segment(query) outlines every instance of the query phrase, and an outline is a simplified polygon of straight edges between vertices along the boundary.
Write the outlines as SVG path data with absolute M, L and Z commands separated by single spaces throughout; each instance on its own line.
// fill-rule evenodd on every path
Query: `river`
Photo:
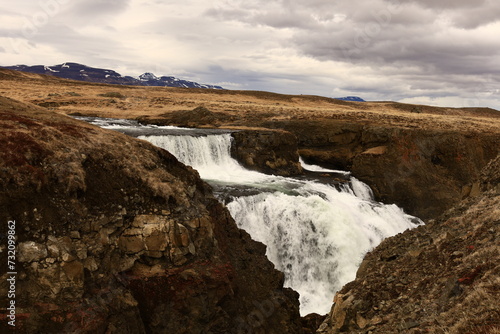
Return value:
M 345 284 L 353 280 L 364 255 L 386 238 L 422 224 L 422 220 L 406 214 L 400 207 L 375 202 L 369 187 L 346 172 L 331 170 L 303 163 L 303 167 L 310 172 L 308 177 L 284 177 L 264 174 L 246 169 L 230 156 L 232 140 L 230 131 L 193 129 L 144 125 L 131 121 L 78 117 L 84 120 L 108 129 L 113 129 L 148 141 L 170 152 L 182 162 L 195 168 L 202 178 L 212 186 L 216 195 L 227 207 L 239 227 L 247 231 L 254 239 L 267 245 L 267 256 L 285 276 L 285 285 L 300 293 L 301 315 L 312 313 L 327 314 L 330 310 L 334 294 Z M 325 172 L 344 179 L 346 182 L 335 182 L 333 177 L 324 179 Z M 319 173 L 315 180 L 314 172 Z

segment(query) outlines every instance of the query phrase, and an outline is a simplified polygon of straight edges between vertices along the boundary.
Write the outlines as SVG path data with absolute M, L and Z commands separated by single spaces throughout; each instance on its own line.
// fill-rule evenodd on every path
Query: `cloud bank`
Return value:
M 493 0 L 447 0 L 438 2 L 429 0 L 395 0 L 349 1 L 311 0 L 306 3 L 296 0 L 265 1 L 261 0 L 217 0 L 213 1 L 189 0 L 181 2 L 149 0 L 27 0 L 0 5 L 0 62 L 5 65 L 21 64 L 53 64 L 70 61 L 114 69 L 123 74 L 134 75 L 149 71 L 162 75 L 173 75 L 204 83 L 219 84 L 231 89 L 265 90 L 284 93 L 332 96 L 357 95 L 369 100 L 389 100 L 447 106 L 487 106 L 500 109 L 500 41 L 497 36 L 500 29 L 500 6 Z

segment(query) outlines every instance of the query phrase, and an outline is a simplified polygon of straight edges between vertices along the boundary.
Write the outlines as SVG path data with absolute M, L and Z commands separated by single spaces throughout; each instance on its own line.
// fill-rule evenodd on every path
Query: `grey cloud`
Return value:
M 486 64 L 485 60 L 498 55 L 500 43 L 485 39 L 479 34 L 465 36 L 457 33 L 442 34 L 441 27 L 432 20 L 425 21 L 420 24 L 402 26 L 396 22 L 400 19 L 396 13 L 393 18 L 377 20 L 366 13 L 357 17 L 367 18 L 362 21 L 349 20 L 342 23 L 341 29 L 327 29 L 312 31 L 301 31 L 294 36 L 293 41 L 297 46 L 305 54 L 321 60 L 334 60 L 357 64 L 389 64 L 397 62 L 407 65 L 414 65 L 425 68 L 432 67 L 438 71 L 456 71 L 461 72 L 473 68 L 480 71 L 491 70 L 491 68 L 485 68 Z M 458 40 L 461 36 L 465 40 Z
M 476 1 L 464 0 L 447 0 L 443 1 L 425 0 L 387 0 L 399 4 L 403 7 L 413 5 L 432 10 L 435 15 L 443 15 L 448 17 L 456 27 L 468 29 L 473 29 L 500 20 L 500 8 L 496 0 L 480 0 Z
M 247 21 L 250 14 L 246 11 L 242 9 L 236 8 L 227 9 L 223 8 L 211 8 L 206 11 L 205 10 L 205 15 L 209 17 L 212 17 L 219 20 L 225 20 L 229 21 L 233 20 L 238 21 Z
M 101 24 L 107 17 L 119 14 L 123 12 L 128 8 L 129 4 L 132 0 L 77 0 L 79 1 L 70 2 L 66 5 L 61 5 L 61 13 L 58 13 L 58 18 L 62 21 L 72 25 L 73 26 L 79 26 L 92 25 L 97 23 Z
M 477 0 L 473 1 L 467 0 L 442 0 L 438 1 L 432 0 L 388 0 L 394 3 L 404 4 L 403 5 L 415 3 L 420 5 L 426 7 L 434 9 L 455 9 L 459 8 L 461 9 L 468 8 L 472 8 L 484 5 L 486 3 L 492 2 L 489 0 Z
M 295 34 L 292 41 L 303 54 L 325 62 L 335 61 L 367 69 L 371 73 L 375 73 L 380 77 L 376 80 L 364 80 L 358 77 L 339 85 L 336 89 L 355 93 L 368 97 L 398 100 L 410 97 L 426 96 L 430 98 L 444 98 L 455 96 L 477 95 L 476 91 L 485 92 L 495 91 L 494 86 L 498 87 L 498 75 L 500 75 L 500 42 L 473 31 L 467 34 L 461 31 L 453 31 L 453 26 L 445 27 L 441 21 L 443 10 L 433 10 L 412 4 L 402 4 L 396 14 L 378 20 L 374 15 L 382 7 L 372 7 L 352 12 L 340 26 L 330 26 L 312 31 L 304 30 Z M 448 16 L 453 25 L 465 26 L 474 21 L 468 17 L 466 12 L 461 12 L 465 21 L 458 23 L 458 17 Z M 483 84 L 483 78 L 489 76 L 488 84 Z M 411 17 L 411 11 L 416 15 Z
M 292 28 L 311 29 L 317 27 L 312 17 L 305 13 L 301 12 L 296 12 L 284 13 L 279 11 L 277 12 L 272 12 L 256 15 L 251 19 L 257 23 L 275 28 Z
M 111 50 L 117 55 L 124 57 L 130 52 L 123 44 L 106 35 L 94 36 L 87 36 L 79 33 L 71 27 L 63 25 L 57 25 L 48 25 L 40 29 L 37 34 L 33 39 L 35 44 L 47 45 L 53 48 L 59 53 L 67 55 L 69 59 L 77 60 L 81 59 L 85 59 L 90 65 L 95 62 L 101 62 L 102 55 L 108 54 L 107 50 Z M 70 61 L 66 59 L 65 61 Z
M 292 73 L 283 74 L 275 73 L 267 73 L 264 76 L 263 73 L 246 68 L 237 68 L 218 65 L 213 65 L 203 70 L 198 70 L 192 74 L 192 78 L 201 82 L 208 83 L 226 82 L 241 83 L 234 89 L 251 90 L 257 90 L 289 94 L 317 94 L 322 91 L 325 96 L 329 96 L 332 86 L 326 86 L 321 80 L 309 79 L 305 79 L 303 75 Z M 214 77 L 218 81 L 213 81 Z
M 451 17 L 455 25 L 467 29 L 476 29 L 476 28 L 500 21 L 500 7 L 497 2 L 495 5 L 491 5 L 480 7 L 476 7 L 466 11 L 456 12 L 451 15 Z
M 151 0 L 140 2 L 144 13 L 154 11 L 151 19 L 140 17 L 141 26 L 134 26 L 134 30 L 128 37 L 108 26 L 112 17 L 120 14 L 120 28 L 125 18 L 133 21 L 136 14 L 126 10 L 130 4 L 140 4 L 135 0 L 72 0 L 61 6 L 61 10 L 28 41 L 53 48 L 59 53 L 95 66 L 102 64 L 114 69 L 114 62 L 128 66 L 127 61 L 135 61 L 139 56 L 144 63 L 165 61 L 165 66 L 181 70 L 186 78 L 208 83 L 227 82 L 243 89 L 257 89 L 286 93 L 330 95 L 332 91 L 351 94 L 374 99 L 393 100 L 424 96 L 436 98 L 474 94 L 478 91 L 487 94 L 499 86 L 500 68 L 500 44 L 489 25 L 500 19 L 500 8 L 494 0 L 373 0 L 369 1 L 333 0 L 219 0 L 212 2 L 189 0 L 181 2 Z M 154 56 L 127 49 L 127 41 L 136 46 L 141 45 L 143 37 L 159 51 Z M 15 32 L 0 29 L 0 36 L 16 34 L 22 38 L 22 26 Z M 38 0 L 30 0 L 31 9 L 37 8 Z M 88 30 L 101 32 L 100 36 L 88 34 Z M 134 64 L 134 72 L 143 65 Z
M 81 1 L 75 4 L 74 9 L 78 15 L 89 16 L 98 16 L 118 13 L 123 11 L 128 7 L 130 0 L 84 0 L 86 1 Z
M 4 6 L 5 5 L 0 4 L 0 11 L 3 15 L 7 15 L 15 17 L 16 16 L 20 16 L 24 13 L 21 13 L 17 11 L 13 10 L 8 7 Z M 25 12 L 24 14 L 26 14 Z
M 229 9 L 215 8 L 211 8 L 204 13 L 209 17 L 212 17 L 219 20 L 233 21 L 237 21 L 252 25 L 262 25 L 277 28 L 292 28 L 296 27 L 301 28 L 313 28 L 314 23 L 311 17 L 302 12 L 295 12 L 284 10 L 281 8 L 274 8 L 270 10 L 265 10 L 261 9 L 257 10 Z
M 498 48 L 498 43 L 492 45 L 481 41 L 481 36 L 472 36 L 468 38 L 476 40 L 471 46 L 470 39 L 459 43 L 452 37 L 448 41 L 438 37 L 442 29 L 449 29 L 439 24 L 446 17 L 458 27 L 472 27 L 500 17 L 500 7 L 490 8 L 492 2 L 487 0 L 476 2 L 472 7 L 470 1 L 466 0 L 434 2 L 425 0 L 405 1 L 374 1 L 364 6 L 347 1 L 340 1 L 334 4 L 329 1 L 316 0 L 305 5 L 301 2 L 289 0 L 282 2 L 282 9 L 270 4 L 258 7 L 247 5 L 253 11 L 218 10 L 219 18 L 229 18 L 249 23 L 265 25 L 275 28 L 293 28 L 297 30 L 291 41 L 304 54 L 323 61 L 332 60 L 361 64 L 399 63 L 406 65 L 416 65 L 426 69 L 441 72 L 466 72 L 470 68 L 474 68 L 480 73 L 487 71 L 484 60 L 493 55 Z M 321 21 L 320 18 L 333 17 L 337 14 L 344 14 L 346 18 L 343 22 Z

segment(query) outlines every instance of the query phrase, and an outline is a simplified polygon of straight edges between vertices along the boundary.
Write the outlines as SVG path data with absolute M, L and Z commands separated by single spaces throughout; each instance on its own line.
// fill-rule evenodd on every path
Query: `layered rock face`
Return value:
M 143 141 L 85 124 L 64 116 L 0 97 L 0 180 L 1 264 L 7 264 L 6 241 L 8 221 L 14 222 L 17 241 L 16 280 L 16 330 L 20 333 L 100 332 L 113 333 L 301 333 L 297 293 L 283 287 L 283 277 L 265 257 L 265 246 L 252 240 L 247 233 L 238 229 L 226 209 L 214 199 L 208 186 L 201 181 L 196 171 L 178 162 L 172 155 Z M 8 284 L 5 273 L 0 280 L 1 300 L 7 297 Z
M 232 133 L 234 140 L 231 150 L 231 155 L 246 167 L 246 168 L 264 173 L 285 176 L 299 175 L 304 172 L 299 162 L 297 139 L 294 135 L 285 131 L 245 130 Z
M 440 128 L 432 130 L 355 124 L 332 120 L 328 121 L 300 120 L 302 121 L 273 122 L 265 125 L 284 129 L 296 135 L 298 139 L 299 151 L 306 161 L 334 168 L 350 170 L 355 177 L 371 186 L 377 199 L 386 203 L 395 203 L 409 213 L 424 219 L 437 217 L 471 192 L 474 179 L 478 177 L 482 168 L 499 153 L 500 141 L 497 134 L 465 132 L 451 132 Z
M 335 303 L 325 322 L 321 325 L 317 333 L 482 333 L 497 333 L 500 329 L 500 307 L 498 302 L 500 281 L 500 257 L 498 237 L 500 233 L 500 155 L 482 171 L 477 181 L 477 191 L 438 219 L 430 221 L 425 225 L 388 239 L 367 255 L 358 271 L 356 280 L 346 285 L 335 297 Z

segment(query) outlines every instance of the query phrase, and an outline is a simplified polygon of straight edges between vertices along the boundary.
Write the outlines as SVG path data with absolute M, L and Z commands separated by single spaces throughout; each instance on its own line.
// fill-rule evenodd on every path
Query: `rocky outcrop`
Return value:
M 252 240 L 248 234 L 238 229 L 225 207 L 215 200 L 210 189 L 191 168 L 185 166 L 167 152 L 142 141 L 117 133 L 101 129 L 46 110 L 0 97 L 0 178 L 1 264 L 7 264 L 8 227 L 14 226 L 17 248 L 15 263 L 15 280 L 16 332 L 23 333 L 245 333 L 302 333 L 296 292 L 283 288 L 283 277 L 265 257 L 265 246 Z M 7 292 L 11 288 L 7 274 L 2 274 L 0 281 L 1 305 L 8 305 Z M 2 329 L 7 330 L 9 325 L 2 320 Z M 0 312 L 7 316 L 10 311 L 3 308 Z
M 373 147 L 373 131 L 369 129 L 363 132 L 362 141 L 370 144 L 368 149 L 353 157 L 352 173 L 361 180 L 371 185 L 378 198 L 385 202 L 395 202 L 409 212 L 425 219 L 434 218 L 460 201 L 463 197 L 468 195 L 469 184 L 478 177 L 482 168 L 499 153 L 500 139 L 497 135 L 477 135 L 437 131 L 409 130 L 392 129 L 387 131 L 388 139 L 381 145 L 375 141 L 377 146 Z
M 346 285 L 334 298 L 334 306 L 317 333 L 495 333 L 500 330 L 500 307 L 498 303 L 500 268 L 500 255 L 498 247 L 498 237 L 500 230 L 500 155 L 485 168 L 476 182 L 478 192 L 470 196 L 438 219 L 430 221 L 425 225 L 388 239 L 366 256 L 358 271 L 356 280 Z
M 145 124 L 168 125 L 183 127 L 216 127 L 225 122 L 231 120 L 231 117 L 222 113 L 216 113 L 202 106 L 200 106 L 190 110 L 181 110 L 170 113 L 160 115 L 160 118 L 154 118 L 147 116 L 137 118 L 138 121 Z
M 285 176 L 299 175 L 304 172 L 299 162 L 299 157 L 297 149 L 297 138 L 289 132 L 273 130 L 244 130 L 232 133 L 234 142 L 231 148 L 231 152 L 232 156 L 246 167 L 246 168 L 264 173 Z
M 266 123 L 265 125 L 284 129 L 295 134 L 299 142 L 299 152 L 305 161 L 336 169 L 350 170 L 355 177 L 371 186 L 377 199 L 386 203 L 395 203 L 409 213 L 424 219 L 436 217 L 457 203 L 471 191 L 471 184 L 485 165 L 499 153 L 500 140 L 497 134 L 466 132 L 451 132 L 444 129 L 429 130 L 397 127 L 356 124 L 333 120 L 327 121 L 300 120 L 296 121 Z

